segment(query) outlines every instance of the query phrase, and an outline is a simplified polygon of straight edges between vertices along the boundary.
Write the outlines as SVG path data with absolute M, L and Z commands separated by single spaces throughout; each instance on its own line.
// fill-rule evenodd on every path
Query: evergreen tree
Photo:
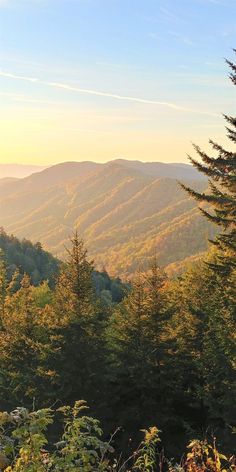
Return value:
M 212 242 L 216 249 L 206 262 L 210 269 L 206 278 L 200 273 L 200 283 L 206 295 L 198 300 L 198 305 L 203 316 L 203 321 L 201 339 L 201 349 L 199 353 L 199 360 L 196 365 L 201 373 L 198 388 L 202 400 L 209 411 L 208 419 L 218 419 L 224 425 L 228 422 L 234 422 L 235 411 L 233 406 L 236 389 L 235 360 L 235 338 L 236 262 L 236 150 L 229 151 L 210 139 L 210 144 L 217 153 L 216 157 L 211 157 L 201 150 L 198 146 L 194 146 L 202 161 L 201 163 L 190 157 L 192 164 L 209 178 L 209 193 L 199 193 L 187 187 L 183 186 L 194 198 L 206 205 L 200 210 L 209 220 L 217 224 L 222 230 L 217 238 Z M 236 140 L 236 118 L 225 115 L 227 135 L 235 146 Z M 232 71 L 230 77 L 234 85 L 236 85 L 236 65 L 231 62 L 227 62 Z M 192 311 L 196 299 L 194 293 L 192 290 L 189 304 Z M 213 212 L 207 210 L 209 206 L 213 208 Z M 203 277 L 205 286 L 203 287 L 201 279 Z
M 0 349 L 1 379 L 0 400 L 6 402 L 10 406 L 15 406 L 15 404 L 21 404 L 32 405 L 33 399 L 38 404 L 44 401 L 49 395 L 51 380 L 53 382 L 54 372 L 50 371 L 47 366 L 50 353 L 50 333 L 47 328 L 43 323 L 40 310 L 36 305 L 32 296 L 32 287 L 28 276 L 24 275 L 21 284 L 20 289 L 12 294 L 11 289 L 12 283 L 14 286 L 14 277 L 11 283 L 7 287 L 7 295 L 5 301 L 4 313 L 2 313 L 2 327 L 0 333 Z
M 208 427 L 220 428 L 222 437 L 229 442 L 230 432 L 228 425 L 235 425 L 235 397 L 236 393 L 235 370 L 235 332 L 234 309 L 228 302 L 227 295 L 217 281 L 218 274 L 209 267 L 215 256 L 210 254 L 207 259 L 207 264 L 200 262 L 186 271 L 179 279 L 171 282 L 169 287 L 170 295 L 170 303 L 173 308 L 173 316 L 171 322 L 171 327 L 175 341 L 175 351 L 172 360 L 172 367 L 176 373 L 174 390 L 172 396 L 175 414 L 179 424 L 192 434 Z
M 94 313 L 93 305 L 91 302 L 93 298 L 93 294 L 92 277 L 93 267 L 92 263 L 87 260 L 87 250 L 85 249 L 83 241 L 79 238 L 76 232 L 71 239 L 71 248 L 67 250 L 67 259 L 59 274 L 56 286 L 54 303 L 57 315 L 60 317 L 61 321 L 80 321 L 80 322 Z
M 165 387 L 163 383 L 166 358 L 165 344 L 166 340 L 165 325 L 166 315 L 165 298 L 162 290 L 165 278 L 159 268 L 155 264 L 147 276 L 139 273 L 132 286 L 131 292 L 115 310 L 112 316 L 108 330 L 108 339 L 111 354 L 110 385 L 112 416 L 131 433 L 133 428 L 137 429 L 156 421 L 160 422 L 164 414 L 162 408 L 165 402 Z
M 79 398 L 84 398 L 89 401 L 92 406 L 99 395 L 102 383 L 103 373 L 103 333 L 102 335 L 103 321 L 102 316 L 99 306 L 96 301 L 93 291 L 92 278 L 93 267 L 92 263 L 87 260 L 87 251 L 82 240 L 80 240 L 76 232 L 71 240 L 72 246 L 68 253 L 68 258 L 61 271 L 56 286 L 53 307 L 56 319 L 58 340 L 59 357 L 56 361 L 58 376 L 58 382 L 61 392 L 60 397 L 66 401 L 73 402 Z
M 220 226 L 223 230 L 214 242 L 219 250 L 217 264 L 212 264 L 212 268 L 220 274 L 230 278 L 235 270 L 236 266 L 236 154 L 235 150 L 230 151 L 225 149 L 214 141 L 209 140 L 213 150 L 217 152 L 217 157 L 212 157 L 201 150 L 199 146 L 194 145 L 195 150 L 202 160 L 202 162 L 198 162 L 195 158 L 189 157 L 192 164 L 201 172 L 209 178 L 209 193 L 200 193 L 184 185 L 181 186 L 186 190 L 197 200 L 213 207 L 214 212 L 212 213 L 205 208 L 201 208 L 202 213 L 211 221 Z M 236 118 L 231 116 L 224 115 L 227 125 L 226 129 L 228 138 L 235 144 L 236 142 Z M 236 65 L 227 60 L 232 72 L 230 77 L 234 85 L 236 85 Z

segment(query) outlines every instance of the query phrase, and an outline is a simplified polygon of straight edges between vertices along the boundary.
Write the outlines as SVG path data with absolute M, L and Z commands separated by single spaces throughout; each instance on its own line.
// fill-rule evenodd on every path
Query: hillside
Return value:
M 23 179 L 0 186 L 0 204 L 1 224 L 7 231 L 22 238 L 26 237 L 35 242 L 40 240 L 45 248 L 58 257 L 63 257 L 68 237 L 76 227 L 85 241 L 90 253 L 99 269 L 104 268 L 112 275 L 128 276 L 134 272 L 139 264 L 145 265 L 155 252 L 161 265 L 167 266 L 174 263 L 178 263 L 205 250 L 207 246 L 207 238 L 213 236 L 215 229 L 200 214 L 195 203 L 180 187 L 176 178 L 202 191 L 206 186 L 206 182 L 191 166 L 180 164 L 144 163 L 136 161 L 117 160 L 103 165 L 90 162 L 59 164 Z
M 12 235 L 9 235 L 0 227 L 0 263 L 3 259 L 7 272 L 7 278 L 9 281 L 17 269 L 18 273 L 16 288 L 19 288 L 22 279 L 24 274 L 29 275 L 32 285 L 37 286 L 43 282 L 48 281 L 50 287 L 54 287 L 56 281 L 61 267 L 62 267 L 62 262 L 54 257 L 49 253 L 43 250 L 41 244 L 38 242 L 34 244 L 30 241 L 25 239 L 21 240 Z M 107 272 L 103 271 L 101 272 L 94 270 L 92 273 L 92 281 L 96 295 L 100 297 L 101 301 L 106 304 L 116 303 L 121 301 L 129 289 L 129 284 L 123 284 L 119 278 L 111 278 Z M 71 241 L 67 241 L 67 248 L 69 249 Z
M 21 241 L 15 237 L 7 235 L 5 231 L 0 227 L 0 250 L 6 263 L 8 278 L 12 276 L 17 269 L 19 272 L 19 278 L 21 278 L 25 272 L 30 276 L 31 282 L 35 285 L 39 285 L 43 280 L 48 280 L 50 285 L 53 285 L 59 269 L 59 261 L 50 254 L 42 249 L 40 243 L 33 244 L 29 241 L 25 239 Z
M 4 178 L 0 178 L 0 187 L 4 186 L 4 185 L 12 183 L 17 181 L 19 179 L 15 177 L 2 177 Z

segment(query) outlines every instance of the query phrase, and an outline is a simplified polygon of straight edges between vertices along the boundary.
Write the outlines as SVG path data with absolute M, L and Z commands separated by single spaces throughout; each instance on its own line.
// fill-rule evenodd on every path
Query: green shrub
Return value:
M 155 427 L 151 427 L 147 430 L 143 430 L 144 438 L 139 447 L 127 460 L 117 459 L 114 454 L 114 450 L 111 444 L 113 436 L 109 442 L 103 441 L 102 437 L 103 433 L 98 420 L 83 414 L 88 407 L 84 401 L 77 401 L 73 407 L 65 406 L 56 410 L 46 409 L 30 412 L 26 408 L 20 407 L 10 413 L 4 412 L 0 413 L 0 471 L 9 472 L 120 472 L 235 472 L 235 463 L 233 457 L 229 458 L 219 453 L 214 439 L 212 445 L 205 441 L 193 440 L 188 447 L 189 451 L 181 464 L 175 464 L 165 458 L 163 451 L 159 451 L 160 437 L 160 431 Z M 55 422 L 55 418 L 58 414 L 62 415 L 64 425 L 62 435 L 55 444 L 50 444 L 47 437 L 49 426 Z

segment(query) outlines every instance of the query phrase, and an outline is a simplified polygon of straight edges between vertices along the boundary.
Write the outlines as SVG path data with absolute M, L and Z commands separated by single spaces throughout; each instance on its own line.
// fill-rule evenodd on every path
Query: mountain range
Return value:
M 145 267 L 155 253 L 160 264 L 173 271 L 189 258 L 196 257 L 207 248 L 207 239 L 215 235 L 215 229 L 200 213 L 194 200 L 180 187 L 178 180 L 200 190 L 207 189 L 207 182 L 192 166 L 185 164 L 146 163 L 119 159 L 103 164 L 88 162 L 67 162 L 50 167 L 24 178 L 16 180 L 0 181 L 0 224 L 9 233 L 14 233 L 17 237 L 30 239 L 34 242 L 41 241 L 43 247 L 62 259 L 72 231 L 76 228 L 85 241 L 90 257 L 94 259 L 96 267 L 105 269 L 112 275 L 128 277 L 134 273 L 138 267 Z
M 32 174 L 33 173 L 42 171 L 45 167 L 46 166 L 29 165 L 9 164 L 0 164 L 0 180 L 4 178 L 23 178 Z

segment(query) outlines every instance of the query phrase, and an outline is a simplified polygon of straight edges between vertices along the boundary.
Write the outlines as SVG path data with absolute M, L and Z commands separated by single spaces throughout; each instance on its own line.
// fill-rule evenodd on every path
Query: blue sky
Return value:
M 234 58 L 232 48 L 236 48 L 236 0 L 0 0 L 0 134 L 0 162 L 49 164 L 69 160 L 88 160 L 105 161 L 120 157 L 147 161 L 186 162 L 186 154 L 191 151 L 191 140 L 208 149 L 207 141 L 209 136 L 225 143 L 222 113 L 234 114 L 236 106 L 235 91 L 227 78 L 228 70 L 223 58 Z

